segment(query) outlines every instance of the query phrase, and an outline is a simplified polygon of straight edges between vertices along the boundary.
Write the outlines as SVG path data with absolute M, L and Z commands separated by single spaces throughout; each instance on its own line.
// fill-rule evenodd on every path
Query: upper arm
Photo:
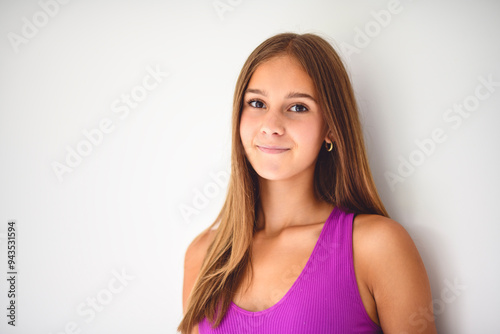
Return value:
M 384 333 L 436 333 L 432 307 L 432 299 L 430 286 L 425 267 L 416 247 L 406 230 L 399 224 L 392 219 L 377 215 L 366 215 L 359 228 L 356 237 L 356 250 L 361 261 L 364 280 L 375 301 L 378 316 Z
M 206 230 L 200 234 L 191 242 L 186 251 L 184 259 L 184 269 L 183 292 L 183 314 L 185 314 L 187 306 L 187 300 L 190 295 L 195 282 L 198 276 L 204 258 L 207 252 L 207 250 L 215 235 L 215 230 Z

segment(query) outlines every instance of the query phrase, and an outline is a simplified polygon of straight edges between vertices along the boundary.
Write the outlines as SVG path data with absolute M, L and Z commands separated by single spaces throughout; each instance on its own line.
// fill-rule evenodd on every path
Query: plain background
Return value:
M 245 59 L 260 42 L 279 32 L 317 33 L 329 40 L 342 53 L 354 84 L 372 172 L 382 199 L 391 217 L 407 228 L 422 256 L 431 282 L 439 333 L 499 333 L 500 268 L 499 156 L 500 131 L 500 47 L 498 42 L 500 3 L 496 1 L 460 1 L 400 0 L 396 13 L 389 12 L 395 1 L 210 1 L 71 1 L 67 3 L 4 0 L 0 1 L 0 127 L 0 277 L 6 275 L 6 243 L 7 221 L 16 220 L 18 227 L 18 272 L 17 327 L 11 329 L 4 314 L 0 319 L 0 333 L 174 333 L 180 319 L 184 252 L 190 241 L 216 217 L 225 197 L 230 157 L 230 118 L 234 84 Z M 79 149 L 87 155 L 59 180 L 54 171 L 53 163 L 66 164 L 67 152 Z M 83 132 L 95 130 L 106 118 L 112 129 L 90 146 Z M 168 74 L 151 91 L 140 88 L 150 69 Z M 0 279 L 0 309 L 7 308 L 7 281 Z M 391 187 L 386 173 L 398 174 L 398 167 L 406 175 Z M 123 94 L 137 97 L 133 109 L 121 101 Z M 435 131 L 441 131 L 441 142 L 428 143 Z M 461 115 L 452 109 L 460 105 L 471 110 Z M 495 82 L 489 89 L 481 86 L 481 78 Z M 119 271 L 128 277 L 121 282 L 114 278 Z M 414 165 L 405 171 L 402 160 Z M 428 144 L 420 150 L 417 142 Z M 474 98 L 478 88 L 482 98 Z

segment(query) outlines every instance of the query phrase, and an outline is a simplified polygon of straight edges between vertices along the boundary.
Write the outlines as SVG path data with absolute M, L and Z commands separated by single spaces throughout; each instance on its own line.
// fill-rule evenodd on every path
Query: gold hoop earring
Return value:
M 325 146 L 328 152 L 332 151 L 333 147 L 333 142 L 327 143 L 329 142 L 325 142 Z

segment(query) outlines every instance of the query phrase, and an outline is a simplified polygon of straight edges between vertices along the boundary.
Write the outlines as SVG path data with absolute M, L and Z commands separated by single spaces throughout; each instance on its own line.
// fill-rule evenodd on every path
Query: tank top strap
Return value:
M 309 260 L 304 269 L 303 278 L 300 283 L 304 282 L 307 285 L 308 278 L 314 276 L 313 280 L 328 280 L 342 267 L 346 267 L 352 260 L 352 229 L 352 225 L 354 214 L 346 212 L 336 206 L 332 211 L 326 221 Z

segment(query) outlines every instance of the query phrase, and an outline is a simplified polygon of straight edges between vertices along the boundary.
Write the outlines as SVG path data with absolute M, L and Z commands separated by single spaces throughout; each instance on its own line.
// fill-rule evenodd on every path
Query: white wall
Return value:
M 392 218 L 404 225 L 416 243 L 430 276 L 439 333 L 499 333 L 500 219 L 498 208 L 500 197 L 499 159 L 500 51 L 498 40 L 500 3 L 496 1 L 353 1 L 227 1 L 69 1 L 66 5 L 44 0 L 40 1 L 0 1 L 0 129 L 0 259 L 3 278 L 7 271 L 6 237 L 8 220 L 16 220 L 18 233 L 17 328 L 13 329 L 2 315 L 0 333 L 173 333 L 181 318 L 181 297 L 184 251 L 191 240 L 214 219 L 223 202 L 230 157 L 230 119 L 233 88 L 241 66 L 253 48 L 272 34 L 286 31 L 319 33 L 351 55 L 345 55 L 357 94 L 372 171 L 381 196 Z M 68 150 L 92 150 L 58 179 L 52 164 L 67 165 Z M 83 133 L 100 127 L 108 132 L 89 146 Z M 7 280 L 0 280 L 0 308 L 8 307 Z M 392 13 L 381 26 L 373 13 L 391 9 Z M 140 100 L 132 109 L 120 99 L 132 93 Z M 402 173 L 392 187 L 386 178 L 389 173 L 399 174 L 398 167 Z M 189 217 L 182 217 L 181 208 L 200 208 Z M 428 155 L 422 153 L 415 141 L 426 142 Z M 358 31 L 366 29 L 373 36 L 364 41 Z M 402 171 L 402 158 L 415 165 Z M 219 14 L 213 4 L 231 7 Z M 146 78 L 152 70 L 158 72 L 156 81 Z M 199 192 L 212 196 L 203 203 Z M 462 104 L 463 116 L 452 109 Z M 495 82 L 485 89 L 483 80 Z M 142 88 L 144 77 L 149 89 Z

